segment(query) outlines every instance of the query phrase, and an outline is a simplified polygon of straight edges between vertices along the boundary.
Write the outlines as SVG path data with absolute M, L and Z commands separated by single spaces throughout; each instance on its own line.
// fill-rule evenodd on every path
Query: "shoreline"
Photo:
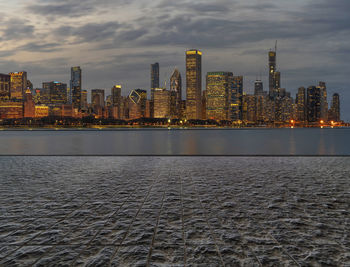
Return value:
M 272 127 L 264 126 L 240 127 L 224 126 L 220 127 L 216 126 L 188 126 L 188 127 L 172 125 L 168 126 L 134 126 L 96 125 L 92 125 L 90 126 L 77 127 L 75 126 L 34 126 L 30 127 L 26 126 L 8 127 L 4 126 L 0 126 L 0 131 L 89 131 L 87 130 L 95 131 L 106 130 L 104 131 L 133 130 L 263 130 L 286 129 L 291 129 L 289 130 L 298 129 L 349 129 L 349 126 L 335 126 L 333 127 L 329 126 L 319 127 L 321 126 L 299 127 Z

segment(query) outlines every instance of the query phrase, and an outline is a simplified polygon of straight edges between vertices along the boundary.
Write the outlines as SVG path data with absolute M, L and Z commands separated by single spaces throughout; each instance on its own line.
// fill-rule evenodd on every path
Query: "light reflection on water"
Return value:
M 5 155 L 133 155 L 350 155 L 349 128 L 340 129 L 188 129 L 184 130 L 166 129 L 93 130 L 31 131 L 0 131 L 0 154 Z

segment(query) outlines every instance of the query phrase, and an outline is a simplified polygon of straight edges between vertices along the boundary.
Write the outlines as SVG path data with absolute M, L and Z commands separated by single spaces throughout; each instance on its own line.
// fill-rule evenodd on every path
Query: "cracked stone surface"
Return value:
M 252 266 L 350 266 L 350 158 L 286 157 L 281 158 L 275 157 L 0 157 L 0 266 Z

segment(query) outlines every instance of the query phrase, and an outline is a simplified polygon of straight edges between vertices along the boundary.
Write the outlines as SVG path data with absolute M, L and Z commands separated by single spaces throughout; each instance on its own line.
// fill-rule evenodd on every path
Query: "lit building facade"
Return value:
M 254 95 L 258 96 L 259 95 L 264 95 L 263 86 L 263 82 L 260 80 L 256 80 L 254 83 Z
M 206 78 L 206 118 L 214 120 L 228 120 L 229 97 L 229 93 L 232 89 L 233 85 L 233 72 L 208 72 Z
M 35 105 L 35 117 L 37 118 L 48 117 L 49 115 L 49 107 L 46 105 Z
M 0 101 L 8 101 L 10 98 L 10 91 L 11 85 L 10 87 L 11 81 L 11 76 L 6 74 L 0 74 Z
M 159 88 L 160 87 L 159 74 L 159 63 L 155 62 L 157 63 L 151 64 L 151 98 L 152 102 L 154 98 L 154 92 L 155 88 Z
M 242 120 L 243 104 L 242 97 L 243 99 L 243 76 L 234 76 L 233 79 L 232 87 L 229 92 L 229 119 L 233 121 L 234 122 L 240 121 Z
M 99 107 L 104 108 L 105 106 L 105 90 L 103 89 L 93 89 L 91 92 L 91 101 L 93 108 Z
M 17 102 L 10 101 L 6 101 L 8 102 L 0 102 L 0 119 L 16 119 L 23 118 L 23 103 L 21 102 L 15 101 Z
M 154 91 L 154 118 L 169 118 L 170 116 L 170 91 L 169 91 L 164 88 L 156 88 Z
M 170 89 L 171 95 L 170 112 L 171 118 L 180 118 L 181 109 L 182 93 L 182 80 L 181 75 L 178 69 L 175 69 L 170 79 Z
M 341 121 L 340 110 L 340 98 L 338 93 L 334 93 L 336 94 L 333 94 L 330 111 L 329 112 L 329 119 L 330 121 L 339 122 Z
M 147 95 L 147 91 L 142 89 L 135 89 L 135 93 L 136 91 L 137 93 L 140 97 L 140 103 L 139 103 L 141 111 L 141 117 L 145 118 L 146 116 L 146 109 Z
M 141 118 L 141 97 L 136 90 L 132 90 L 128 97 L 128 118 L 131 119 L 137 119 Z
M 299 89 L 298 87 L 298 92 L 296 96 L 296 120 L 300 122 L 305 122 L 306 120 L 306 90 L 304 87 L 300 87 Z
M 33 99 L 34 99 L 35 104 L 49 104 L 50 102 L 50 91 L 48 89 L 40 88 L 36 88 L 34 91 Z
M 87 109 L 88 105 L 88 100 L 87 102 L 88 97 L 88 93 L 87 90 L 82 90 L 81 97 L 81 105 L 82 109 Z
M 243 98 L 243 121 L 247 123 L 256 123 L 257 119 L 257 107 L 256 103 L 257 103 L 255 95 L 244 95 Z
M 26 118 L 34 118 L 35 116 L 35 104 L 32 95 L 31 91 L 28 88 L 25 93 L 25 97 L 23 105 L 24 108 L 23 113 L 24 113 L 23 117 Z
M 327 121 L 328 119 L 328 109 L 327 92 L 326 83 L 324 82 L 319 82 L 319 87 L 318 85 L 320 92 L 320 119 L 324 121 Z
M 13 100 L 19 100 L 23 101 L 24 99 L 24 94 L 27 87 L 27 72 L 23 72 L 25 71 L 21 72 L 13 72 L 9 73 L 10 77 L 11 77 L 10 94 L 10 98 Z
M 202 79 L 202 52 L 198 50 L 190 50 L 186 52 L 186 115 L 187 119 L 201 119 L 201 109 Z
M 307 103 L 306 101 L 307 121 L 310 123 L 316 123 L 320 121 L 321 107 L 321 99 L 320 88 L 315 86 L 311 86 L 307 88 Z
M 269 67 L 269 92 L 270 96 L 274 96 L 275 82 L 276 62 L 276 51 L 269 51 L 268 55 Z
M 44 82 L 43 85 L 43 89 L 47 91 L 49 95 L 49 100 L 50 104 L 65 104 L 67 101 L 67 84 L 55 81 L 50 81 L 52 82 Z
M 71 70 L 70 90 L 71 94 L 71 101 L 68 102 L 72 103 L 74 108 L 82 109 L 81 108 L 81 102 L 82 82 L 82 71 L 80 67 L 78 66 L 76 67 L 72 67 Z

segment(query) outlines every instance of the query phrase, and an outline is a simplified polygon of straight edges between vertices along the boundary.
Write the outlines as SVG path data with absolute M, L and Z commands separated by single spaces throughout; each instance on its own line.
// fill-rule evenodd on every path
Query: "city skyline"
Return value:
M 0 32 L 2 46 L 0 52 L 0 72 L 26 70 L 36 88 L 44 81 L 57 80 L 69 84 L 70 78 L 69 67 L 80 65 L 84 70 L 83 81 L 83 89 L 104 88 L 108 89 L 114 84 L 123 84 L 123 95 L 135 88 L 143 88 L 149 90 L 149 63 L 158 61 L 161 66 L 160 78 L 161 84 L 168 80 L 175 66 L 184 77 L 185 70 L 183 51 L 192 48 L 197 48 L 204 52 L 202 75 L 203 82 L 208 71 L 232 71 L 234 75 L 244 75 L 245 92 L 253 93 L 254 81 L 262 73 L 262 80 L 266 89 L 268 85 L 266 51 L 273 47 L 277 38 L 279 43 L 278 51 L 279 57 L 277 68 L 282 74 L 282 86 L 295 95 L 300 86 L 316 85 L 320 81 L 326 81 L 329 95 L 338 92 L 344 101 L 350 99 L 347 78 L 348 61 L 347 34 L 350 22 L 347 13 L 349 2 L 342 0 L 328 1 L 296 1 L 292 3 L 269 1 L 218 1 L 214 4 L 207 1 L 181 1 L 175 4 L 168 1 L 115 1 L 103 0 L 98 2 L 91 0 L 84 2 L 84 6 L 78 1 L 71 0 L 63 1 L 16 1 L 0 4 L 3 16 Z M 343 104 L 342 114 L 345 121 L 350 121 L 350 108 Z M 27 12 L 25 18 L 17 16 L 23 11 Z M 96 15 L 103 13 L 103 19 Z M 146 14 L 151 11 L 154 16 Z

